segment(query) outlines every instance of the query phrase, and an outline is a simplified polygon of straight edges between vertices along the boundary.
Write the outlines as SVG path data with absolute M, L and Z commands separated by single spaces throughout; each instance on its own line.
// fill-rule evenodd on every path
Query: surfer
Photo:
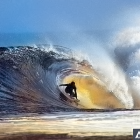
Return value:
M 67 84 L 62 84 L 58 86 L 66 86 L 65 91 L 65 92 L 70 94 L 71 97 L 76 97 L 77 100 L 77 94 L 76 89 L 75 82 L 72 81 L 71 83 Z

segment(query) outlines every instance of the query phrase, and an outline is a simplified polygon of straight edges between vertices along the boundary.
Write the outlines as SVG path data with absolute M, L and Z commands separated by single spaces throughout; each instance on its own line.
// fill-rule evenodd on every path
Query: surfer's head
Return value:
M 75 83 L 74 80 L 73 82 L 72 80 L 71 85 L 73 85 L 74 87 Z

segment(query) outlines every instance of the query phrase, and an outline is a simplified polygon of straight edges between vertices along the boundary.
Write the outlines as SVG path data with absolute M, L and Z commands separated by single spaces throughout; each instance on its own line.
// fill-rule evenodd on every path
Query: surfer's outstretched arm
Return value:
M 58 86 L 67 86 L 69 84 L 61 84 Z

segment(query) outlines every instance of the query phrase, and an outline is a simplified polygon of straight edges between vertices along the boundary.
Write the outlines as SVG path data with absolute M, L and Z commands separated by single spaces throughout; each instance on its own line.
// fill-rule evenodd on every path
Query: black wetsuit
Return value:
M 70 96 L 75 97 L 76 97 L 77 100 L 77 97 L 76 86 L 75 86 L 71 84 L 63 84 L 59 86 L 66 86 L 65 91 L 65 92 L 70 94 Z M 73 92 L 73 90 L 74 90 L 74 91 Z

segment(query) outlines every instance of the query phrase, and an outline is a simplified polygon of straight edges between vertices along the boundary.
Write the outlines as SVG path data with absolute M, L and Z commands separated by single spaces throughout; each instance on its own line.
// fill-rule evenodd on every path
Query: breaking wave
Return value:
M 105 80 L 104 76 L 96 69 L 93 66 L 90 62 L 83 57 L 79 57 L 70 49 L 58 46 L 44 45 L 40 45 L 36 46 L 30 46 L 8 47 L 0 47 L 0 112 L 39 112 L 46 111 L 44 112 L 55 111 L 65 111 L 69 110 L 90 109 L 95 109 L 93 108 L 102 109 L 130 108 L 133 108 L 133 104 L 134 100 L 132 95 L 129 93 L 125 93 L 121 85 L 117 85 L 114 89 L 110 88 L 111 82 Z M 63 94 L 64 89 L 60 89 L 59 84 L 71 82 L 71 81 L 75 81 L 77 87 L 77 91 L 78 97 L 80 101 L 78 104 L 69 101 Z M 117 48 L 116 53 L 118 54 Z

